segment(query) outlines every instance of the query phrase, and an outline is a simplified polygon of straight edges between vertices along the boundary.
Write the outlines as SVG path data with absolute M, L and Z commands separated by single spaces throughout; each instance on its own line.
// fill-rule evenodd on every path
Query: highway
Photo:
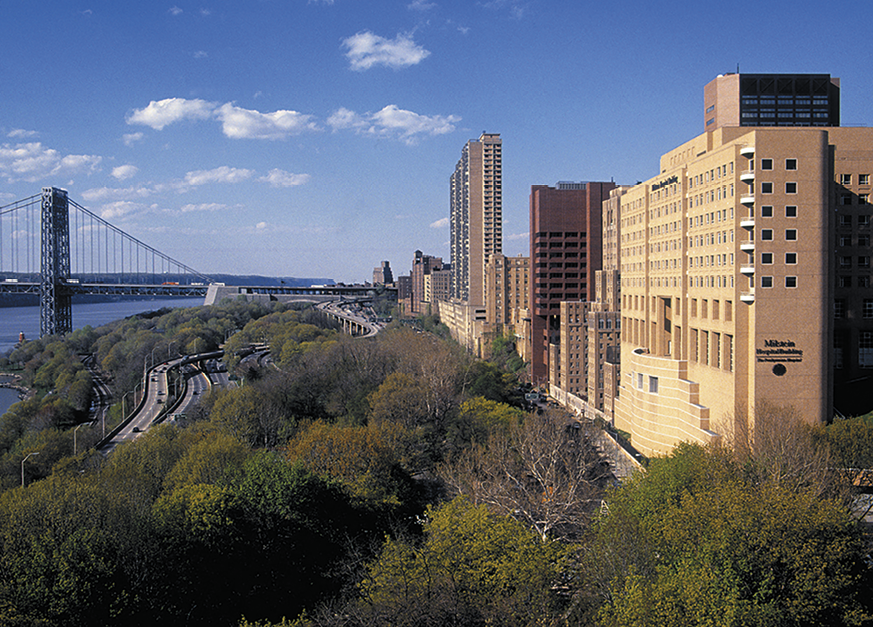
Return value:
M 200 356 L 183 357 L 161 363 L 147 372 L 146 379 L 147 383 L 146 396 L 139 409 L 109 439 L 98 446 L 102 453 L 107 454 L 120 444 L 134 440 L 147 430 L 166 411 L 169 393 L 168 371 L 177 368 L 181 368 L 186 377 L 187 383 L 183 397 L 167 418 L 172 421 L 176 416 L 187 413 L 204 393 L 214 386 L 226 387 L 233 385 L 226 372 L 204 373 L 196 366 L 196 362 L 220 357 L 221 352 Z

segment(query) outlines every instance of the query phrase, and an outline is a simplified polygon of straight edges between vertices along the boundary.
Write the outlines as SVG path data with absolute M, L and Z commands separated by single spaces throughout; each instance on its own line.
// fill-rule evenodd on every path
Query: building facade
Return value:
M 833 127 L 840 126 L 840 80 L 827 74 L 736 74 L 719 75 L 704 87 L 704 131 L 711 131 L 724 126 L 810 126 Z
M 478 139 L 468 141 L 450 179 L 450 261 L 452 269 L 451 298 L 480 307 L 485 304 L 484 277 L 485 262 L 491 254 L 502 254 L 502 146 L 500 134 L 483 133 Z
M 829 419 L 834 405 L 834 381 L 868 380 L 872 365 L 861 351 L 865 341 L 873 341 L 873 292 L 869 288 L 870 172 L 873 168 L 873 128 L 754 128 L 725 126 L 695 138 L 661 157 L 659 175 L 626 191 L 621 200 L 621 377 L 615 407 L 615 426 L 631 433 L 634 445 L 645 454 L 665 454 L 681 441 L 710 442 L 742 432 L 755 434 L 755 406 L 764 402 L 794 406 L 810 423 Z M 870 319 L 863 314 L 869 300 Z
M 373 281 L 374 285 L 385 285 L 394 283 L 393 273 L 391 269 L 389 261 L 382 261 L 380 267 L 375 268 L 373 272 Z
M 429 315 L 431 300 L 429 288 L 431 273 L 442 268 L 442 258 L 423 254 L 420 250 L 415 251 L 410 275 L 412 284 L 411 304 L 410 311 L 411 315 Z
M 531 287 L 529 300 L 531 311 L 531 379 L 536 385 L 551 381 L 558 385 L 558 380 L 553 378 L 559 370 L 557 363 L 550 364 L 550 355 L 556 354 L 560 344 L 561 301 L 593 301 L 595 272 L 602 267 L 602 205 L 616 185 L 611 182 L 561 183 L 553 187 L 541 185 L 532 186 L 530 197 Z

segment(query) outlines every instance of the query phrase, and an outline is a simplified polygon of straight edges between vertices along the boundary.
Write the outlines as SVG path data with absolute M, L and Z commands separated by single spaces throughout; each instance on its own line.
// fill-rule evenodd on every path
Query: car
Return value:
M 158 404 L 162 404 L 164 403 L 164 399 L 160 398 L 158 398 L 157 401 Z
M 132 431 L 135 433 L 140 433 L 141 431 L 141 429 L 140 428 L 135 426 Z

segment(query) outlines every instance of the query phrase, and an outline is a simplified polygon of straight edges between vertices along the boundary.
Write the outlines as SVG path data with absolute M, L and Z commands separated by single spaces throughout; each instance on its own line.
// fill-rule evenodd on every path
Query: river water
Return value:
M 193 307 L 203 305 L 203 297 L 196 298 L 168 298 L 149 300 L 129 300 L 99 303 L 74 304 L 72 308 L 73 328 L 77 329 L 88 325 L 95 327 L 136 314 L 160 309 L 166 307 L 170 308 Z M 12 349 L 19 339 L 19 333 L 23 332 L 28 340 L 39 338 L 40 319 L 38 306 L 0 308 L 0 353 L 4 353 Z M 0 387 L 0 414 L 4 413 L 10 405 L 18 401 L 18 393 L 14 390 Z

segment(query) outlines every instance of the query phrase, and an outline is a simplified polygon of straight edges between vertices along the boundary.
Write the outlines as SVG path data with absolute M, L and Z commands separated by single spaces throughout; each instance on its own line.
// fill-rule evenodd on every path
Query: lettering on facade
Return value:
M 675 175 L 671 177 L 652 186 L 650 191 L 656 191 L 671 184 L 678 182 L 678 176 Z
M 768 339 L 764 341 L 764 348 L 756 348 L 756 360 L 759 362 L 801 362 L 803 355 L 802 349 L 797 348 L 794 342 L 789 340 Z

